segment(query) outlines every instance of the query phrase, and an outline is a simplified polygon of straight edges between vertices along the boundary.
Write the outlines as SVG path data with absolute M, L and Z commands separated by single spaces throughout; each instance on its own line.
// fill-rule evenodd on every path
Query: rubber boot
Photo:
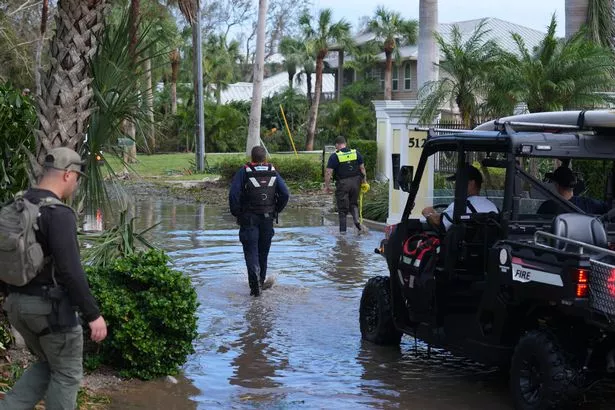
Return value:
M 361 225 L 359 221 L 360 220 L 359 216 L 359 212 L 358 207 L 352 207 L 351 209 L 351 213 L 354 223 L 355 227 L 360 231 L 362 229 Z
M 252 296 L 259 297 L 262 291 L 262 287 L 260 281 L 257 280 L 256 282 L 250 283 L 250 288 L 251 290 L 250 295 Z
M 347 218 L 345 213 L 340 213 L 338 214 L 339 218 L 339 231 L 342 232 L 346 232 L 347 228 Z

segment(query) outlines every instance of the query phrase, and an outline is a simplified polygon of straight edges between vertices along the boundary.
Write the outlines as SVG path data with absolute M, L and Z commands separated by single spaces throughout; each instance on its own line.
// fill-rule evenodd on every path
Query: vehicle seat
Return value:
M 598 218 L 587 215 L 572 213 L 566 213 L 555 217 L 552 224 L 552 234 L 581 242 L 601 247 L 606 248 L 608 243 L 607 235 L 603 224 Z M 570 250 L 571 245 L 566 246 L 563 242 L 560 244 L 556 243 L 556 247 L 561 249 Z

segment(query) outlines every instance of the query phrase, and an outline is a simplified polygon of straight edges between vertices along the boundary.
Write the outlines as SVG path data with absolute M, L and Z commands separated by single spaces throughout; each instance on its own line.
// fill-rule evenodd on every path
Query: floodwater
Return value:
M 353 409 L 369 408 L 432 409 L 512 409 L 505 377 L 498 371 L 426 346 L 405 335 L 399 348 L 379 347 L 361 340 L 358 319 L 359 302 L 363 285 L 372 276 L 385 273 L 386 266 L 382 257 L 374 253 L 383 233 L 375 232 L 359 236 L 350 232 L 344 236 L 339 235 L 333 220 L 324 219 L 321 210 L 293 209 L 280 215 L 269 259 L 269 276 L 275 284 L 259 298 L 250 297 L 245 266 L 236 226 L 232 218 L 220 209 L 168 201 L 152 201 L 138 203 L 139 225 L 145 227 L 161 221 L 151 237 L 175 260 L 175 267 L 190 276 L 198 293 L 199 303 L 198 338 L 194 341 L 195 353 L 189 357 L 176 385 L 164 381 L 136 382 L 112 396 L 111 409 Z

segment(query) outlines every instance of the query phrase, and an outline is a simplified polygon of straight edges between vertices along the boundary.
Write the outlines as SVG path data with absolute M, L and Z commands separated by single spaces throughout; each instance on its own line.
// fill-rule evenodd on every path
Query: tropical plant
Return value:
M 374 137 L 376 133 L 376 120 L 374 110 L 359 104 L 351 99 L 345 98 L 339 103 L 334 103 L 328 104 L 322 123 L 324 130 L 329 136 L 329 140 L 333 141 L 337 136 L 342 135 L 348 140 L 359 139 L 370 139 Z
M 409 44 L 415 44 L 417 39 L 418 22 L 415 20 L 406 20 L 401 17 L 400 13 L 388 10 L 384 6 L 379 6 L 376 11 L 374 18 L 368 23 L 368 30 L 375 35 L 375 39 L 382 51 L 384 51 L 386 60 L 385 65 L 385 75 L 384 100 L 392 100 L 392 78 L 393 56 L 398 62 L 400 58 L 399 47 Z
M 36 113 L 35 108 L 30 98 L 22 96 L 21 93 L 8 85 L 2 85 L 0 89 L 0 204 L 5 203 L 16 193 L 27 188 L 29 180 L 28 175 L 28 157 L 26 152 L 32 152 L 35 147 L 35 140 L 33 131 L 36 124 Z
M 299 72 L 296 78 L 297 85 L 301 85 L 304 80 L 306 84 L 307 97 L 308 103 L 311 107 L 313 103 L 312 82 L 312 77 L 315 72 L 316 68 L 316 63 L 314 49 L 314 43 L 308 42 L 304 42 L 301 50 L 303 63 L 302 64 L 303 69 Z
M 345 61 L 344 64 L 344 68 L 353 69 L 361 79 L 366 79 L 373 68 L 379 64 L 378 55 L 380 48 L 377 42 L 370 41 L 366 43 L 352 47 L 348 50 L 352 58 Z M 344 88 L 342 92 L 346 89 Z
M 158 224 L 152 226 L 140 232 L 137 232 L 134 225 L 135 217 L 128 216 L 128 211 L 125 210 L 120 212 L 118 224 L 112 228 L 105 231 L 99 234 L 87 234 L 84 238 L 91 246 L 83 250 L 83 260 L 90 266 L 96 266 L 105 267 L 111 264 L 118 258 L 124 258 L 136 254 L 139 250 L 139 246 L 146 249 L 156 249 L 144 236 L 147 232 L 156 227 Z
M 236 69 L 239 58 L 239 44 L 236 40 L 228 43 L 225 37 L 221 35 L 212 35 L 207 38 L 205 45 L 204 70 L 204 84 L 207 93 L 214 95 L 217 104 L 221 104 L 221 92 L 228 88 L 229 84 L 233 83 L 237 77 Z
M 440 76 L 439 80 L 427 82 L 419 91 L 419 105 L 411 112 L 411 116 L 419 118 L 419 123 L 425 124 L 433 121 L 445 104 L 456 104 L 466 127 L 470 128 L 479 121 L 481 100 L 485 98 L 488 87 L 488 76 L 500 63 L 502 54 L 501 50 L 494 41 L 484 39 L 489 31 L 485 27 L 486 20 L 482 20 L 475 28 L 468 38 L 464 39 L 458 26 L 454 25 L 451 32 L 450 43 L 439 33 L 434 33 L 444 60 L 439 63 Z
M 293 82 L 298 67 L 302 66 L 304 59 L 305 47 L 302 41 L 291 37 L 285 37 L 281 39 L 279 46 L 279 51 L 284 59 L 284 66 L 288 74 L 289 88 L 293 88 Z
M 139 83 L 143 78 L 144 73 L 135 69 L 135 66 L 141 66 L 145 60 L 150 58 L 152 49 L 157 40 L 151 33 L 148 25 L 138 32 L 136 47 L 132 56 L 126 39 L 130 30 L 128 17 L 125 13 L 116 24 L 108 24 L 100 40 L 100 45 L 90 61 L 90 67 L 93 78 L 92 84 L 94 109 L 92 114 L 85 147 L 87 166 L 87 174 L 80 191 L 80 199 L 88 214 L 92 215 L 99 209 L 110 212 L 108 188 L 104 181 L 106 174 L 115 175 L 113 171 L 106 161 L 99 161 L 98 156 L 104 157 L 105 153 L 113 154 L 119 138 L 123 136 L 122 129 L 122 122 L 128 120 L 139 128 L 146 128 L 150 120 L 147 107 L 142 104 L 145 97 Z M 122 189 L 112 177 L 111 186 L 121 196 Z M 119 156 L 120 152 L 115 151 Z
M 556 35 L 557 22 L 553 16 L 547 33 L 539 45 L 533 52 L 529 50 L 519 34 L 512 35 L 519 53 L 506 55 L 499 69 L 492 72 L 492 85 L 485 105 L 486 111 L 494 115 L 512 114 L 514 106 L 525 101 L 530 112 L 555 111 L 566 109 L 591 108 L 604 103 L 609 99 L 604 92 L 612 90 L 615 85 L 613 74 L 614 57 L 611 51 L 588 40 L 583 29 L 567 40 L 559 40 Z
M 379 81 L 370 78 L 354 81 L 353 83 L 344 87 L 342 91 L 342 98 L 347 98 L 352 100 L 364 107 L 371 107 L 371 103 L 381 91 Z
M 85 3 L 80 0 L 59 0 L 57 6 L 56 29 L 51 44 L 50 69 L 43 78 L 42 93 L 39 100 L 38 113 L 40 128 L 37 132 L 37 157 L 40 164 L 49 149 L 58 146 L 67 146 L 78 150 L 83 142 L 92 110 L 90 104 L 92 97 L 92 75 L 89 65 L 89 58 L 95 52 L 99 35 L 103 27 L 106 0 L 91 0 Z
M 311 17 L 307 12 L 302 15 L 298 21 L 307 42 L 313 43 L 316 59 L 316 73 L 315 96 L 310 112 L 308 123 L 306 146 L 306 150 L 312 150 L 314 146 L 314 138 L 315 138 L 319 104 L 322 87 L 322 77 L 324 65 L 324 60 L 328 53 L 330 47 L 335 43 L 343 45 L 349 46 L 351 42 L 350 37 L 350 24 L 343 20 L 333 23 L 331 9 L 321 10 L 314 25 Z

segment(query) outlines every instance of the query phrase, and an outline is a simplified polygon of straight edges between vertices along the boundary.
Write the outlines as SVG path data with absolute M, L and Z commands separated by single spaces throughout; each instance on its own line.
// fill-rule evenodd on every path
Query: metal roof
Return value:
M 438 33 L 443 37 L 446 42 L 450 42 L 451 38 L 451 33 L 454 25 L 457 25 L 462 35 L 462 41 L 467 40 L 481 21 L 485 19 L 485 24 L 484 28 L 487 32 L 485 35 L 485 40 L 493 40 L 506 51 L 513 53 L 517 53 L 518 49 L 512 38 L 512 33 L 518 33 L 524 41 L 527 48 L 530 50 L 539 45 L 546 33 L 507 21 L 497 18 L 489 17 L 482 19 L 478 19 L 448 23 L 440 23 Z M 410 45 L 399 48 L 401 59 L 408 60 L 417 60 L 418 52 L 418 45 Z M 364 33 L 354 38 L 357 44 L 363 44 L 375 38 L 374 34 L 368 33 Z M 335 69 L 338 65 L 337 52 L 327 58 L 328 64 Z M 383 52 L 378 55 L 379 60 L 385 61 L 385 56 Z M 345 57 L 351 61 L 352 56 Z
M 252 101 L 253 84 L 250 82 L 240 82 L 238 83 L 230 84 L 227 89 L 221 92 L 221 103 L 226 104 L 232 101 Z M 281 72 L 263 80 L 263 99 L 282 92 L 288 88 L 288 72 Z M 335 91 L 335 79 L 333 74 L 323 73 L 322 93 L 331 93 Z M 293 88 L 303 95 L 307 95 L 307 85 L 304 75 L 295 74 Z M 314 89 L 316 82 L 316 75 L 312 73 L 312 86 Z

